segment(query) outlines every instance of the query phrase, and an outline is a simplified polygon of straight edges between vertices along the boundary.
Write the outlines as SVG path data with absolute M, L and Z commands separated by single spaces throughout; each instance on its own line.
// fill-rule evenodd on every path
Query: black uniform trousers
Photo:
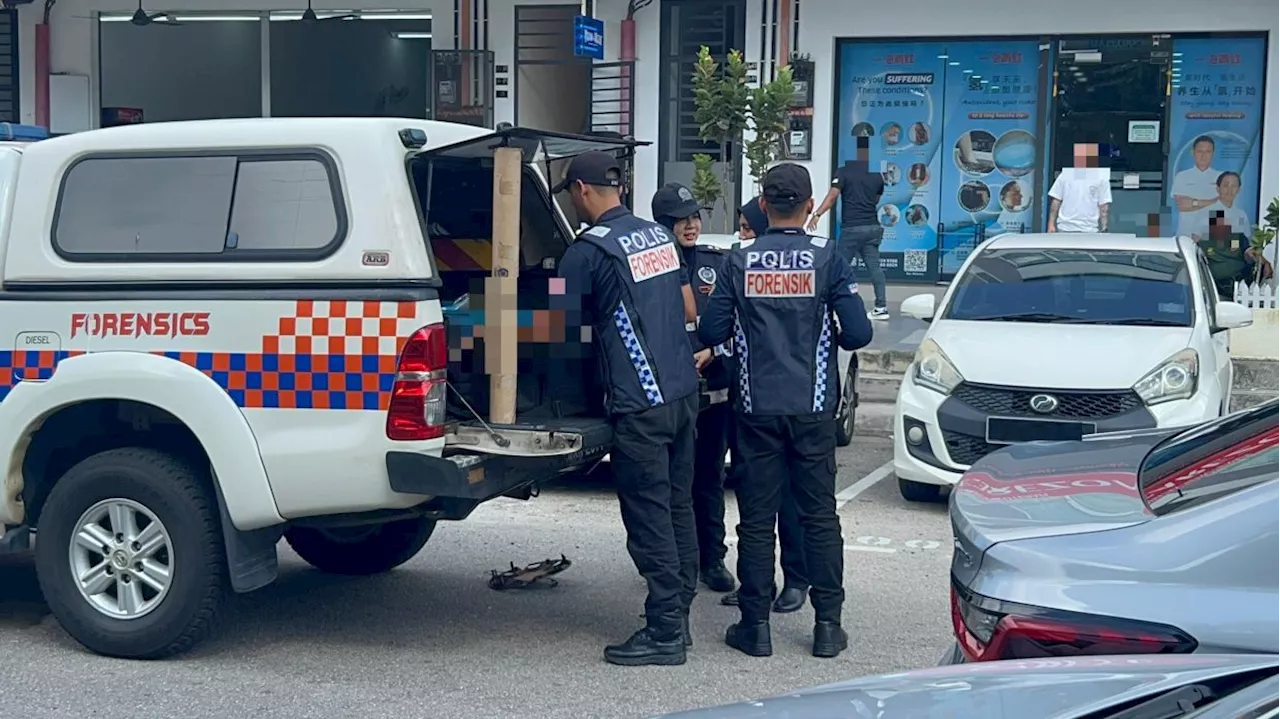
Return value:
M 804 531 L 801 525 L 795 503 L 791 495 L 791 488 L 789 483 L 784 485 L 777 524 L 777 533 L 780 550 L 780 562 L 784 579 L 784 587 L 802 588 L 809 585 L 805 568 L 804 542 Z M 729 443 L 730 465 L 732 474 L 739 480 L 739 487 L 745 474 L 745 463 L 738 449 L 736 419 L 730 411 Z M 698 513 L 700 550 L 704 559 L 708 556 L 702 538 L 704 534 L 703 522 L 710 522 L 711 518 Z M 723 491 L 721 506 L 718 516 L 720 541 L 723 547 L 724 529 Z M 697 512 L 697 479 L 695 475 L 695 512 Z M 721 551 L 718 556 L 723 559 L 725 552 Z
M 700 567 L 708 568 L 724 560 L 727 553 L 726 541 L 724 488 L 725 474 L 724 466 L 733 412 L 728 401 L 708 406 L 700 412 L 697 419 L 692 499 L 696 525 Z
M 645 611 L 648 626 L 664 631 L 679 630 L 682 614 L 691 604 L 696 593 L 698 550 L 691 495 L 693 474 L 694 440 L 698 398 L 695 394 L 643 411 L 615 416 L 613 421 L 614 441 L 611 451 L 611 463 L 615 478 L 623 523 L 627 533 L 627 549 L 636 567 L 648 586 Z
M 737 414 L 738 447 L 747 470 L 738 491 L 740 518 L 738 552 L 739 603 L 743 622 L 767 621 L 775 589 L 774 527 L 783 501 L 784 488 L 789 487 L 803 533 L 803 553 L 811 600 L 818 621 L 839 621 L 844 598 L 843 581 L 843 540 L 834 496 L 836 427 L 828 413 L 792 416 L 760 416 Z

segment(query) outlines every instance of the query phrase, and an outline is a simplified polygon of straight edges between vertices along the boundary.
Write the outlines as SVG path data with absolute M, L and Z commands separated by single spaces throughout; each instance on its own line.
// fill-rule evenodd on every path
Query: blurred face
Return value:
M 1195 145 L 1193 149 L 1194 162 L 1197 168 L 1201 170 L 1207 169 L 1210 165 L 1212 161 L 1214 153 L 1214 146 L 1207 142 L 1200 142 Z
M 1074 162 L 1074 166 L 1078 168 L 1094 167 L 1098 167 L 1099 163 L 1098 159 L 1099 151 L 1098 145 L 1093 143 L 1076 143 L 1073 148 Z
M 755 239 L 755 234 L 745 216 L 739 216 L 738 223 L 738 229 L 739 239 L 744 240 Z
M 1229 176 L 1222 179 L 1217 186 L 1217 191 L 1218 197 L 1224 206 L 1230 207 L 1240 190 L 1240 180 L 1233 176 Z
M 692 247 L 696 244 L 701 232 L 702 226 L 702 220 L 700 214 L 696 214 L 689 217 L 678 220 L 674 223 L 673 230 L 680 245 L 686 247 Z

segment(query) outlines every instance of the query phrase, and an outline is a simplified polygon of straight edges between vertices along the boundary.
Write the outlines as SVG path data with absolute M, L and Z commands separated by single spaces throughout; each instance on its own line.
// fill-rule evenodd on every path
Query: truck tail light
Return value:
M 951 592 L 951 614 L 955 637 L 967 660 L 973 662 L 1012 659 L 1027 659 L 1092 655 L 1144 654 L 1180 654 L 1194 651 L 1198 642 L 1177 628 L 1157 624 L 1053 610 L 996 601 L 953 586 Z
M 418 329 L 406 342 L 399 356 L 387 417 L 386 432 L 388 439 L 396 441 L 416 441 L 437 438 L 444 435 L 446 415 L 446 377 L 448 356 L 444 324 L 433 324 Z

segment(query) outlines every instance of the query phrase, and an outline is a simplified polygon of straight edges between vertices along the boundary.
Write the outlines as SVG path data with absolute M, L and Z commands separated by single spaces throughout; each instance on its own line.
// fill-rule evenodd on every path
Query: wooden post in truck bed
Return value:
M 509 425 L 515 423 L 518 342 L 517 283 L 520 266 L 520 200 L 523 159 L 521 149 L 513 147 L 502 147 L 495 150 L 494 159 L 492 247 L 493 251 L 492 276 L 487 280 L 485 292 L 485 323 L 484 334 L 486 371 L 490 377 L 490 424 Z

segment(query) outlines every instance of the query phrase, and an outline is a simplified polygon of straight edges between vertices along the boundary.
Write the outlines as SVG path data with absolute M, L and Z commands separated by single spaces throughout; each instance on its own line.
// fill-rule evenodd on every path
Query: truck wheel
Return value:
M 428 518 L 413 518 L 380 524 L 335 528 L 291 527 L 285 534 L 287 542 L 301 558 L 322 572 L 346 575 L 370 575 L 388 571 L 412 559 L 427 542 L 435 529 L 436 521 Z
M 209 635 L 226 593 L 226 570 L 216 499 L 196 470 L 181 459 L 159 451 L 135 447 L 115 449 L 96 454 L 75 465 L 55 484 L 41 512 L 37 526 L 35 556 L 39 584 L 54 616 L 72 637 L 96 653 L 123 658 L 156 659 L 186 651 Z
M 941 494 L 941 486 L 900 479 L 898 479 L 898 483 L 901 496 L 907 501 L 916 502 L 932 502 L 937 501 Z
M 855 435 L 857 398 L 856 393 L 858 372 L 856 354 L 851 360 L 849 369 L 841 393 L 839 412 L 837 418 L 837 446 L 844 447 L 851 444 Z

